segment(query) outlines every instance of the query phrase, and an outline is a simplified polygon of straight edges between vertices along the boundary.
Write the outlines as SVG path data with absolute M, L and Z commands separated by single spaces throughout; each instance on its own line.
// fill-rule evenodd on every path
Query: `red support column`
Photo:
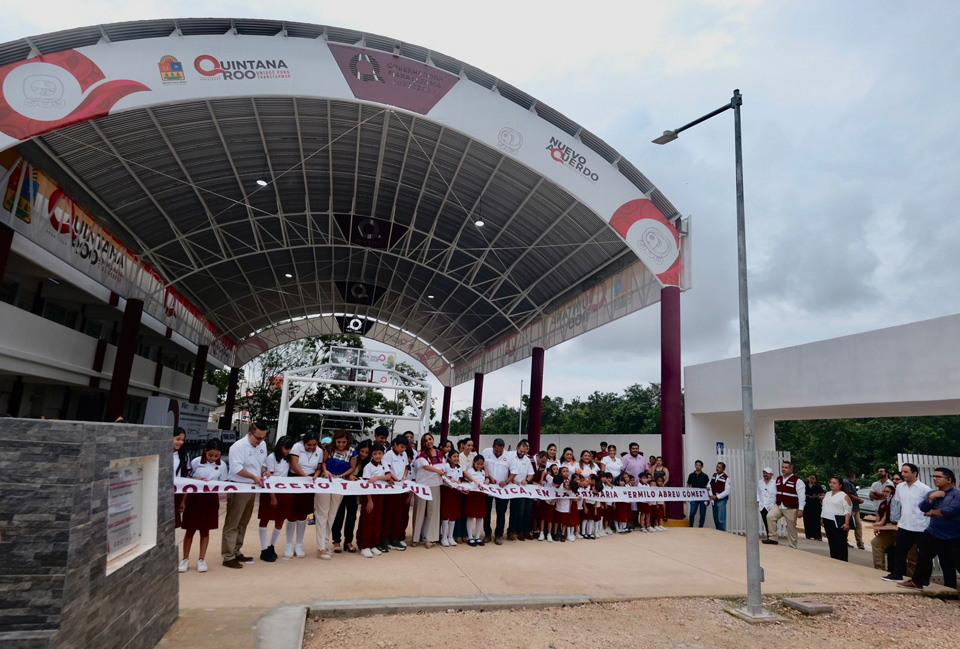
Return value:
M 208 345 L 199 345 L 197 350 L 191 387 L 189 398 L 189 402 L 195 404 L 199 404 L 203 383 L 203 379 L 205 372 L 208 349 Z
M 474 443 L 474 447 L 475 451 L 479 452 L 480 437 L 481 433 L 482 409 L 482 395 L 484 374 L 480 373 L 475 373 L 474 382 L 474 393 L 471 426 L 471 437 Z
M 14 232 L 14 230 L 5 224 L 0 224 L 0 282 L 2 282 L 5 274 L 5 270 L 9 259 Z
M 232 367 L 230 372 L 228 389 L 225 402 L 224 416 L 220 419 L 219 430 L 230 430 L 235 407 L 236 394 L 238 387 L 240 367 Z
M 124 311 L 113 370 L 105 417 L 106 421 L 111 422 L 123 415 L 132 367 L 139 331 L 140 322 L 144 305 L 141 300 L 133 299 L 128 299 Z
M 444 386 L 441 420 L 441 434 L 440 441 L 441 445 L 449 438 L 450 419 L 450 415 L 452 392 L 452 388 L 449 386 Z
M 8 414 L 16 418 L 20 417 L 20 412 L 22 405 L 22 401 L 24 393 L 25 383 L 24 385 L 23 377 L 18 375 L 13 384 L 10 396 L 8 400 Z
M 530 407 L 528 422 L 528 438 L 530 445 L 530 455 L 535 456 L 540 450 L 540 445 L 542 414 L 542 393 L 545 349 L 535 346 L 532 351 L 531 384 L 529 401 Z
M 681 353 L 680 288 L 673 286 L 666 286 L 661 291 L 661 429 L 662 451 L 664 463 L 670 470 L 669 486 L 682 487 L 684 478 L 681 393 Z M 667 503 L 668 519 L 683 519 L 683 502 Z

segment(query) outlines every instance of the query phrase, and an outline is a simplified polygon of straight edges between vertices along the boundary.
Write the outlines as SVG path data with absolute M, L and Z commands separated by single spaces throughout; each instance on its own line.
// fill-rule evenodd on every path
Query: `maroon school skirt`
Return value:
M 182 527 L 189 532 L 195 531 L 206 532 L 219 528 L 219 494 L 213 493 L 205 494 L 190 494 L 187 499 L 182 522 Z
M 484 519 L 486 512 L 486 506 L 485 495 L 480 492 L 471 492 L 467 495 L 465 513 L 467 518 L 477 518 Z
M 301 521 L 306 519 L 308 515 L 314 513 L 314 494 L 292 494 L 292 502 L 291 511 L 287 519 L 289 521 Z
M 541 521 L 547 523 L 552 523 L 554 519 L 555 505 L 545 500 L 537 500 L 535 507 L 535 517 L 537 521 Z
M 440 506 L 441 520 L 446 521 L 457 521 L 461 516 L 461 492 L 446 486 L 441 486 Z
M 614 504 L 613 520 L 618 523 L 625 523 L 629 522 L 631 515 L 631 508 L 630 503 L 624 502 L 619 502 Z
M 262 524 L 266 522 L 273 521 L 280 526 L 284 520 L 289 519 L 292 511 L 293 501 L 296 496 L 291 494 L 276 494 L 277 507 L 271 506 L 271 494 L 267 493 L 260 493 L 259 500 L 258 519 Z
M 581 523 L 581 512 L 577 501 L 572 500 L 570 506 L 570 510 L 567 515 L 566 522 L 567 526 L 576 527 Z

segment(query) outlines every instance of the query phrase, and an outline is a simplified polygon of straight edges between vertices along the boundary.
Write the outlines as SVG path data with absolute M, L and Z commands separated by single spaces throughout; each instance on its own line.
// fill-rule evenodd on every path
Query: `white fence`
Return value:
M 746 515 L 744 509 L 744 451 L 740 449 L 725 449 L 724 454 L 717 456 L 717 462 L 724 462 L 731 486 L 726 515 L 727 532 L 744 536 L 746 532 Z M 779 475 L 782 461 L 791 461 L 791 455 L 790 451 L 768 451 L 762 450 L 757 452 L 757 474 L 752 480 L 748 481 L 749 490 L 746 496 L 751 504 L 756 502 L 756 488 L 758 481 L 762 478 L 761 471 L 764 467 L 769 467 L 774 470 L 774 475 Z M 766 533 L 758 510 L 757 518 L 762 536 Z M 782 519 L 780 525 L 782 534 L 785 529 Z
M 918 467 L 919 473 L 919 480 L 932 489 L 935 488 L 933 482 L 932 477 L 934 469 L 938 467 L 944 467 L 952 469 L 956 475 L 960 476 L 960 457 L 939 456 L 912 454 L 898 454 L 898 462 L 897 467 L 893 468 L 891 472 L 898 471 L 903 464 L 910 463 L 914 464 Z

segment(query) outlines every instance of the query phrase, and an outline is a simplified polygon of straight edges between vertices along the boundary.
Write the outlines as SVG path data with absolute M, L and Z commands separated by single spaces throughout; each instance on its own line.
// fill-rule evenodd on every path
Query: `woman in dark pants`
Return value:
M 808 479 L 805 495 L 805 503 L 803 517 L 804 529 L 806 538 L 815 540 L 822 541 L 821 521 L 822 501 L 825 495 L 825 490 L 823 485 L 819 484 L 816 475 L 811 474 Z
M 852 511 L 852 502 L 849 496 L 842 491 L 842 484 L 839 478 L 833 477 L 829 481 L 830 492 L 825 495 L 822 504 L 822 521 L 828 540 L 831 558 L 843 561 L 848 561 L 848 553 L 847 536 L 850 526 Z

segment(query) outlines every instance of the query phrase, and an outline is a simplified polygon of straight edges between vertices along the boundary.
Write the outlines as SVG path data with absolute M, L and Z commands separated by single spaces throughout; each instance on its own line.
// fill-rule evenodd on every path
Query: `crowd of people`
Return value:
M 529 443 L 522 439 L 515 450 L 507 451 L 503 439 L 495 439 L 491 447 L 477 453 L 470 438 L 438 445 L 430 433 L 423 434 L 416 445 L 412 431 L 391 439 L 387 427 L 376 428 L 373 439 L 353 445 L 348 432 L 339 430 L 327 439 L 309 431 L 298 440 L 282 436 L 268 453 L 266 423 L 256 421 L 245 436 L 232 445 L 225 459 L 219 442 L 211 439 L 200 456 L 188 462 L 183 447 L 185 433 L 174 431 L 174 476 L 204 480 L 223 480 L 264 486 L 264 478 L 292 476 L 394 483 L 411 479 L 432 492 L 430 500 L 403 493 L 370 495 L 254 493 L 231 493 L 227 496 L 221 541 L 222 566 L 237 569 L 254 561 L 242 552 L 246 530 L 256 509 L 262 562 L 274 562 L 282 556 L 277 550 L 283 537 L 282 559 L 305 558 L 304 539 L 308 525 L 314 526 L 318 559 L 326 560 L 346 551 L 371 559 L 391 551 L 406 551 L 408 527 L 413 527 L 409 546 L 481 547 L 485 544 L 533 540 L 562 543 L 596 539 L 615 534 L 664 532 L 665 502 L 602 503 L 599 495 L 608 486 L 665 486 L 671 475 L 660 457 L 645 458 L 636 442 L 620 454 L 615 446 L 601 443 L 599 451 L 584 450 L 577 456 L 571 447 L 559 452 L 555 443 L 531 457 Z M 183 555 L 179 571 L 189 571 L 194 536 L 200 536 L 198 572 L 208 572 L 206 560 L 210 531 L 219 527 L 219 496 L 215 494 L 179 494 L 175 501 L 177 526 L 184 528 Z M 499 499 L 465 487 L 465 483 L 493 485 L 547 485 L 581 494 L 578 498 L 536 499 L 522 497 Z

